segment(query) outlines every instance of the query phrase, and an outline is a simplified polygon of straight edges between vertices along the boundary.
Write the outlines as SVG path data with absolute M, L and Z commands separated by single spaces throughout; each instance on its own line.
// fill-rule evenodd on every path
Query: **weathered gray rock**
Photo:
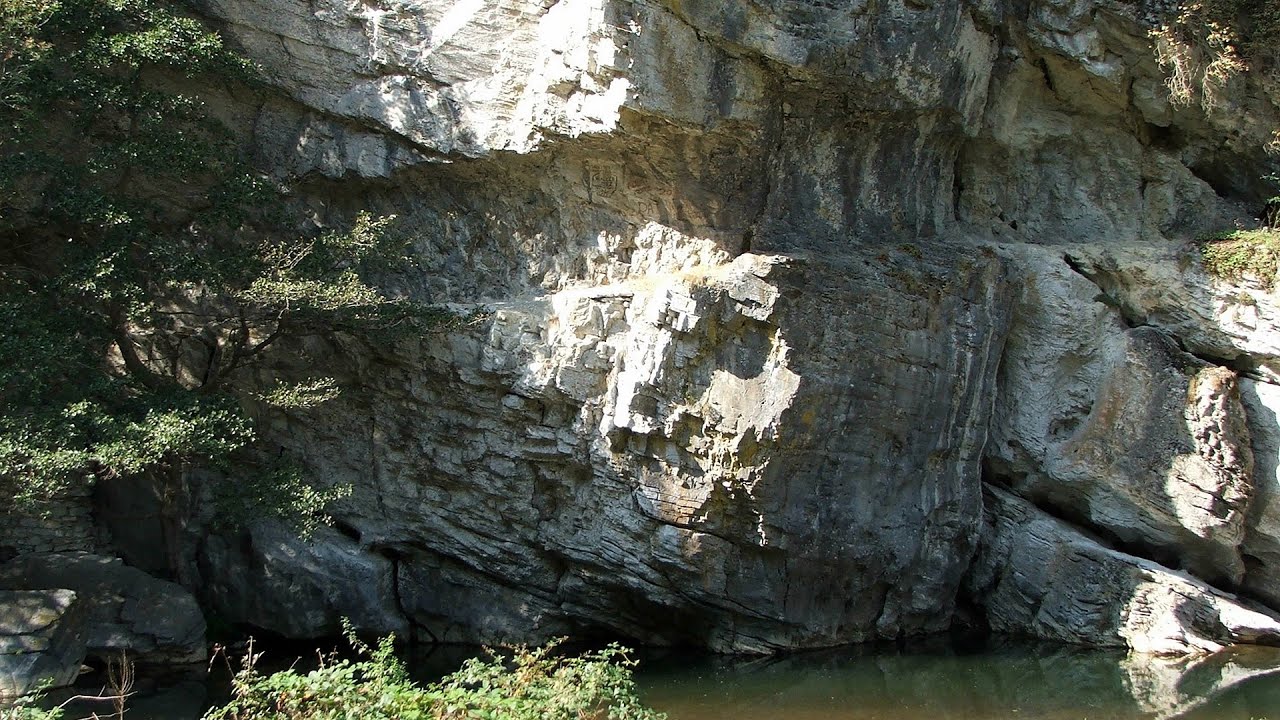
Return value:
M 1175 655 L 1214 652 L 1231 643 L 1280 644 L 1280 616 L 1213 588 L 1199 580 L 1144 559 L 1111 549 L 1019 498 L 994 487 L 985 488 L 986 525 L 967 584 L 968 593 L 985 607 L 988 620 L 994 630 L 1089 645 L 1127 647 L 1142 654 Z
M 599 630 L 651 641 L 760 652 L 943 629 L 979 530 L 981 463 L 1016 491 L 1134 552 L 1269 599 L 1277 570 L 1269 484 L 1254 492 L 1253 453 L 1268 454 L 1275 422 L 1252 406 L 1246 426 L 1237 369 L 1267 374 L 1280 356 L 1270 294 L 1207 282 L 1179 241 L 1243 217 L 1261 190 L 1251 179 L 1277 166 L 1261 149 L 1278 123 L 1273 81 L 1250 74 L 1231 81 L 1222 102 L 1173 107 L 1148 33 L 1162 9 L 1118 0 L 845 3 L 627 0 L 360 3 L 208 0 L 200 4 L 268 73 L 251 104 L 228 96 L 226 114 L 250 119 L 255 155 L 277 176 L 341 181 L 301 184 L 299 201 L 321 226 L 343 224 L 357 209 L 399 215 L 420 262 L 416 271 L 383 278 L 390 293 L 493 313 L 483 328 L 380 346 L 342 336 L 281 345 L 245 390 L 282 378 L 334 375 L 350 389 L 339 401 L 288 417 L 262 408 L 265 442 L 307 462 L 323 482 L 350 483 L 356 491 L 334 509 L 340 528 L 305 544 L 266 524 L 241 537 L 190 535 L 203 595 L 229 617 L 300 636 L 333 632 L 341 614 L 370 629 L 426 633 L 444 640 L 504 641 Z M 1057 633 L 1066 638 L 1186 652 L 1230 639 L 1230 632 L 1150 628 L 1133 622 Z M 1163 569 L 1142 607 L 1165 607 L 1176 576 Z M 1121 589 L 1140 571 L 1106 554 Z M 1005 593 L 998 614 L 1034 625 Z M 1122 612 L 1127 598 L 1111 593 L 1102 614 Z
M 1273 382 L 1280 381 L 1280 335 L 1274 330 L 1280 326 L 1280 299 L 1272 289 L 1258 278 L 1230 279 L 1213 277 L 1203 272 L 1198 247 L 1177 245 L 1173 246 L 1117 249 L 1081 246 L 1066 250 L 1075 266 L 1096 285 L 1102 297 L 1119 309 L 1131 324 L 1154 326 L 1174 337 L 1190 352 L 1249 370 Z
M 287 637 L 308 638 L 336 631 L 344 617 L 360 630 L 406 637 L 406 622 L 397 607 L 394 582 L 395 571 L 391 560 L 364 547 L 327 527 L 319 527 L 308 542 L 274 522 L 255 522 L 241 545 L 235 545 L 233 539 L 211 538 L 200 561 L 206 569 L 204 591 L 207 601 L 231 618 L 258 627 L 268 628 Z
M 1242 549 L 1247 569 L 1243 587 L 1273 607 L 1280 607 L 1280 387 L 1272 384 L 1245 379 L 1241 386 L 1241 395 L 1247 410 L 1252 436 L 1255 461 L 1254 484 L 1255 491 L 1250 502 L 1247 533 Z
M 922 246 L 889 251 L 873 262 L 743 255 L 733 262 L 616 286 L 561 292 L 542 301 L 501 306 L 483 332 L 422 344 L 420 366 L 369 364 L 351 369 L 358 391 L 311 414 L 311 463 L 358 485 L 335 515 L 359 537 L 359 547 L 325 537 L 326 551 L 266 552 L 255 530 L 250 554 L 235 554 L 238 542 L 207 546 L 205 570 L 224 614 L 297 633 L 332 631 L 336 614 L 300 612 L 318 601 L 297 598 L 295 590 L 363 568 L 384 578 L 362 584 L 385 589 L 390 566 L 372 553 L 394 556 L 402 611 L 441 640 L 499 641 L 593 628 L 658 643 L 696 642 L 721 650 L 753 651 L 828 645 L 944 629 L 979 521 L 978 467 L 1003 326 L 1001 264 L 993 253 Z M 367 350 L 316 346 L 310 356 L 368 358 Z M 291 591 L 240 579 L 258 564 Z M 289 419 L 279 416 L 269 436 L 290 443 Z M 376 626 L 400 627 L 401 617 L 369 620 Z M 369 599 L 390 614 L 387 591 Z
M 1235 585 L 1245 573 L 1239 547 L 1246 533 L 1246 508 L 1252 492 L 1253 454 L 1236 372 L 1187 355 L 1163 332 L 1149 327 L 1130 328 L 1093 283 L 1074 270 L 1062 249 L 1010 248 L 1020 272 L 1021 294 L 1001 370 L 1001 386 L 988 456 L 990 466 L 1011 489 L 1138 552 L 1209 579 Z
M 34 591 L 0 591 L 0 698 L 20 696 L 44 687 L 60 687 L 70 684 L 78 675 L 86 654 L 85 638 L 88 613 L 85 602 L 69 589 Z
M 10 590 L 31 590 L 51 588 L 69 588 L 74 591 L 88 616 L 84 640 L 91 654 L 115 660 L 124 652 L 133 661 L 147 663 L 171 663 L 200 662 L 207 658 L 204 618 L 192 595 L 177 584 L 155 578 L 116 559 L 84 553 L 37 553 L 20 556 L 0 567 L 0 588 Z

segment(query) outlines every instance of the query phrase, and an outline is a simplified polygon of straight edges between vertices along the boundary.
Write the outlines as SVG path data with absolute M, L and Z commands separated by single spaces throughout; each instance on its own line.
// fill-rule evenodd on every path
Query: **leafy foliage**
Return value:
M 233 683 L 233 699 L 226 706 L 210 711 L 204 720 L 335 720 L 346 717 L 367 720 L 440 720 L 462 718 L 517 720 L 584 720 L 592 718 L 619 720 L 661 720 L 664 716 L 640 704 L 631 673 L 635 664 L 617 644 L 575 658 L 557 654 L 555 643 L 533 651 L 523 647 L 514 648 L 509 656 L 468 660 L 459 671 L 423 688 L 410 680 L 404 667 L 395 656 L 392 638 L 385 638 L 373 649 L 351 638 L 364 659 L 355 661 L 328 656 L 319 669 L 304 673 L 292 669 L 264 676 L 253 669 L 258 657 L 251 652 Z
M 214 496 L 218 518 L 222 523 L 233 526 L 241 526 L 255 519 L 272 518 L 280 522 L 304 539 L 309 539 L 321 525 L 329 523 L 331 519 L 324 511 L 330 503 L 349 496 L 352 491 L 351 485 L 340 485 L 322 489 L 308 482 L 301 466 L 287 457 L 281 457 L 254 476 L 234 486 L 224 484 L 215 487 Z
M 342 393 L 334 378 L 324 377 L 305 382 L 287 383 L 277 380 L 276 384 L 267 393 L 260 393 L 255 396 L 264 404 L 284 409 L 297 410 L 310 409 L 336 398 Z
M 42 709 L 34 704 L 40 700 L 39 695 L 31 695 L 18 698 L 14 704 L 8 707 L 0 708 L 0 720 L 60 720 L 65 716 L 61 709 Z
M 230 390 L 237 372 L 255 363 L 281 338 L 343 332 L 401 331 L 433 327 L 446 313 L 386 297 L 364 279 L 368 273 L 404 260 L 401 244 L 386 231 L 392 219 L 360 214 L 348 228 L 302 237 L 290 226 L 282 189 L 247 166 L 231 131 L 208 113 L 200 96 L 181 88 L 254 84 L 254 68 L 223 45 L 219 36 L 166 0 L 0 0 L 0 244 L 0 425 L 0 475 L 22 488 L 20 495 L 42 494 L 91 472 L 100 477 L 145 472 L 170 481 L 192 460 L 226 458 L 253 441 L 253 427 Z M 270 390 L 258 398 L 288 411 L 312 407 L 336 395 L 335 386 L 323 384 Z M 306 489 L 298 474 L 289 473 L 281 488 L 288 508 L 315 508 L 333 495 Z
M 1280 45 L 1280 0 L 1181 0 L 1174 5 L 1173 11 L 1152 33 L 1159 63 L 1166 69 L 1171 102 L 1177 105 L 1199 104 L 1206 108 L 1219 105 L 1221 93 L 1230 79 L 1251 66 L 1274 64 Z

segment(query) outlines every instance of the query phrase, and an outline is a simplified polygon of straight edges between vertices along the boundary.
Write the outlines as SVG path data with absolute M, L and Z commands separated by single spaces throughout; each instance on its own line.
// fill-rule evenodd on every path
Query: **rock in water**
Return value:
M 11 589 L 71 588 L 87 612 L 84 640 L 89 652 L 104 659 L 117 660 L 122 652 L 134 661 L 146 663 L 176 663 L 201 662 L 207 659 L 204 618 L 194 598 L 178 584 L 155 578 L 135 568 L 126 566 L 118 559 L 78 552 L 74 553 L 37 553 L 20 556 L 0 567 L 0 588 Z
M 44 687 L 60 687 L 71 684 L 78 675 L 86 654 L 86 643 L 88 612 L 87 604 L 70 589 L 29 591 L 0 591 L 0 699 L 24 695 Z
M 1144 654 L 1175 655 L 1213 653 L 1232 643 L 1280 644 L 1280 616 L 1169 568 L 1110 548 L 1020 498 L 994 487 L 986 488 L 986 525 L 968 581 L 968 593 L 982 602 L 993 630 L 1029 634 L 1042 638 L 1089 645 L 1127 647 Z

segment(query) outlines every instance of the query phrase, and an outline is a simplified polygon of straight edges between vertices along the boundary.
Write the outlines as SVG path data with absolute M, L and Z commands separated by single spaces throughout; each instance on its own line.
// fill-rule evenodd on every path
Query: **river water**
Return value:
M 941 642 L 887 649 L 882 647 L 827 651 L 753 660 L 718 658 L 681 660 L 672 656 L 649 664 L 638 676 L 647 703 L 669 713 L 672 720 L 1005 720 L 1183 718 L 1202 720 L 1280 719 L 1280 649 L 1243 648 L 1198 661 L 1165 661 L 1127 656 L 1121 652 L 1091 650 L 1022 641 L 996 640 L 977 648 L 963 649 Z
M 765 658 L 717 657 L 679 651 L 642 651 L 636 677 L 644 701 L 676 720 L 1113 720 L 1184 718 L 1191 720 L 1280 720 L 1280 648 L 1238 648 L 1197 660 L 1176 661 L 1129 657 L 1125 653 L 1003 639 L 963 647 L 941 639 L 902 646 L 849 648 Z M 136 696 L 130 700 L 127 720 L 197 720 L 209 703 L 226 696 L 226 671 L 209 674 L 201 667 L 182 671 L 140 672 Z M 449 647 L 414 655 L 410 666 L 421 680 L 429 680 L 455 668 L 476 649 Z M 297 650 L 277 649 L 268 666 L 289 666 Z M 93 691 L 93 676 L 86 676 L 81 689 Z

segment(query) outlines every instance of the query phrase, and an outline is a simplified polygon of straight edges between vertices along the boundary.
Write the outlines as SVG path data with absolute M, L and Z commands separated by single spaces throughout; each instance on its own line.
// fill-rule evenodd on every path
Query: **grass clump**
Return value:
M 1280 228 L 1261 228 L 1252 230 L 1238 230 L 1216 234 L 1200 240 L 1200 253 L 1204 269 L 1212 276 L 1227 279 L 1255 278 L 1269 288 L 1274 287 L 1280 256 Z
M 292 669 L 263 676 L 253 667 L 258 657 L 251 650 L 234 681 L 232 702 L 207 714 L 203 720 L 335 720 L 353 718 L 364 720 L 448 720 L 455 719 L 552 720 L 664 720 L 665 716 L 643 706 L 637 696 L 631 671 L 635 664 L 617 644 L 576 657 L 558 654 L 555 642 L 539 649 L 513 648 L 509 655 L 470 659 L 457 672 L 424 687 L 411 681 L 403 664 L 395 656 L 392 638 L 385 638 L 374 649 L 352 638 L 362 659 L 352 660 L 326 656 L 318 669 L 303 673 Z

